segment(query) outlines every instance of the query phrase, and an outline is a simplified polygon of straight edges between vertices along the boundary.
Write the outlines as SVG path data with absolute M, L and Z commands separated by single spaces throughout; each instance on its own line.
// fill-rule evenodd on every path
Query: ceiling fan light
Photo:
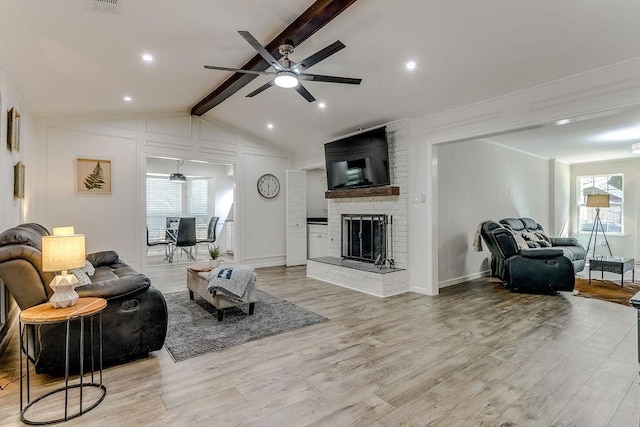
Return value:
M 279 87 L 286 88 L 292 88 L 298 85 L 298 80 L 297 76 L 294 72 L 288 71 L 283 71 L 278 73 L 273 82 Z
M 632 154 L 640 154 L 640 143 L 636 143 L 632 144 L 632 150 L 631 148 Z

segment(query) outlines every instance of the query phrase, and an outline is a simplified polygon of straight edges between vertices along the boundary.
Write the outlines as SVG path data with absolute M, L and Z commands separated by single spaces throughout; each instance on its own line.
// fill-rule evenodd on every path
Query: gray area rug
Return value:
M 258 298 L 253 315 L 248 315 L 248 304 L 238 307 L 224 309 L 224 320 L 218 323 L 215 308 L 196 294 L 193 301 L 189 299 L 188 291 L 184 291 L 165 294 L 168 310 L 168 328 L 165 346 L 173 359 L 177 362 L 210 352 L 215 351 L 311 325 L 327 321 L 327 318 L 257 289 Z

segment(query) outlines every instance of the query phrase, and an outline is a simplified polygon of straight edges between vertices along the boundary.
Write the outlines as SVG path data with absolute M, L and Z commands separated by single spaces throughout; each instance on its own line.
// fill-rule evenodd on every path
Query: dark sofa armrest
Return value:
M 114 251 L 100 251 L 102 252 L 97 252 L 86 255 L 86 259 L 95 267 L 105 266 L 109 266 L 114 264 L 119 263 L 119 258 L 118 254 Z
M 551 237 L 549 239 L 553 247 L 554 246 L 578 246 L 580 245 L 577 239 L 573 238 L 563 237 Z
M 142 274 L 133 275 L 114 279 L 101 281 L 77 287 L 76 290 L 80 297 L 95 297 L 104 298 L 108 300 L 116 298 L 126 297 L 126 296 L 144 291 L 150 287 L 151 283 L 149 278 Z
M 560 256 L 564 254 L 561 249 L 547 248 L 540 248 L 536 249 L 522 249 L 521 254 L 523 257 L 535 259 L 539 258 L 542 259 L 554 258 Z

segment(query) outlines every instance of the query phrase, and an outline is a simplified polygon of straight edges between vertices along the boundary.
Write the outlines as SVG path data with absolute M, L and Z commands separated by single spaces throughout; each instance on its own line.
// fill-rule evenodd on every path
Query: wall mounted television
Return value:
M 346 189 L 390 185 L 388 149 L 386 134 L 386 127 L 381 127 L 324 144 L 326 165 L 327 185 L 328 190 Z

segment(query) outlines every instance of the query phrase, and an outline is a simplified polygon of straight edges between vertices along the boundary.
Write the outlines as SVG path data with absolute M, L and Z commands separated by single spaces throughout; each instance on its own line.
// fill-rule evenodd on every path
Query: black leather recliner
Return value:
M 586 258 L 586 250 L 576 239 L 567 237 L 548 237 L 552 248 L 562 249 L 563 253 L 573 264 L 575 274 L 581 271 L 585 268 Z M 530 218 L 506 218 L 499 221 L 501 225 L 513 232 L 518 234 L 544 232 L 543 227 L 536 221 Z
M 519 248 L 511 231 L 494 221 L 488 221 L 482 224 L 481 231 L 482 238 L 492 255 L 491 267 L 493 275 L 501 279 L 509 290 L 520 292 L 545 293 L 553 293 L 557 291 L 573 291 L 575 282 L 575 276 L 573 264 L 564 254 L 563 249 L 553 248 L 539 248 L 523 249 Z
M 96 268 L 90 283 L 75 288 L 80 297 L 99 297 L 107 299 L 107 306 L 102 313 L 103 323 L 103 361 L 105 365 L 117 364 L 162 348 L 167 330 L 167 305 L 161 292 L 152 286 L 148 277 L 138 272 L 120 260 L 116 252 L 106 251 L 87 255 L 87 260 Z M 0 234 L 0 276 L 21 310 L 47 302 L 53 293 L 49 285 L 55 274 L 42 271 L 41 237 L 50 234 L 46 228 L 37 223 L 19 225 Z M 37 372 L 59 373 L 64 371 L 65 324 L 29 326 L 26 334 L 30 342 L 30 358 L 34 361 Z M 79 321 L 72 321 L 70 333 L 70 368 L 77 371 L 79 353 Z M 88 348 L 90 328 L 85 323 L 86 367 L 90 359 Z

